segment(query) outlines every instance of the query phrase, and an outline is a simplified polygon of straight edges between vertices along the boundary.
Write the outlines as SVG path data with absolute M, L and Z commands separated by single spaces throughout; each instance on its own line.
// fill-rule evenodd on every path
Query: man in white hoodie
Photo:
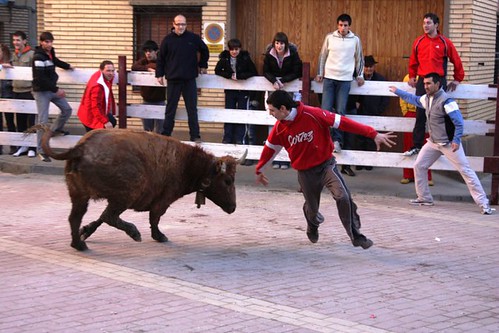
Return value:
M 321 108 L 341 115 L 345 115 L 346 106 L 350 90 L 352 80 L 355 79 L 360 87 L 364 84 L 363 73 L 364 62 L 361 42 L 359 37 L 354 34 L 350 29 L 352 21 L 351 17 L 347 14 L 341 14 L 337 19 L 337 30 L 331 33 L 326 36 L 319 56 L 318 73 L 315 79 L 318 82 L 323 82 L 323 92 Z M 333 128 L 332 133 L 334 144 L 334 152 L 340 153 L 343 142 L 343 132 Z

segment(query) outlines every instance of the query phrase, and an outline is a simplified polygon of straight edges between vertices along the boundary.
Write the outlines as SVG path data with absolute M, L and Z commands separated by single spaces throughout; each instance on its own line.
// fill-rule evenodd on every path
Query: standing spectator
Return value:
M 2 43 L 0 46 L 0 58 L 1 68 L 12 68 L 11 59 L 11 53 L 8 46 Z M 13 93 L 12 80 L 1 80 L 1 98 L 9 98 L 9 99 L 13 97 Z M 16 126 L 14 120 L 14 113 L 8 112 L 4 113 L 8 132 L 16 132 Z M 17 150 L 17 146 L 10 146 L 10 150 L 9 154 L 14 154 Z M 3 118 L 0 113 L 0 129 L 3 130 Z
M 244 80 L 257 75 L 257 71 L 248 51 L 241 50 L 242 45 L 239 39 L 230 39 L 227 44 L 229 50 L 225 50 L 220 53 L 218 62 L 215 69 L 215 74 L 235 81 L 240 80 Z M 225 109 L 247 109 L 250 95 L 250 91 L 244 90 L 235 90 L 225 89 Z M 224 128 L 223 143 L 229 143 L 242 144 L 246 131 L 246 124 L 225 123 Z
M 482 214 L 489 215 L 493 213 L 486 194 L 475 172 L 470 166 L 461 144 L 461 137 L 463 133 L 463 119 L 457 103 L 445 93 L 441 84 L 441 76 L 437 73 L 428 73 L 423 80 L 426 94 L 422 96 L 417 96 L 391 86 L 389 90 L 409 103 L 425 110 L 427 116 L 429 135 L 427 142 L 421 149 L 414 165 L 415 183 L 417 198 L 409 202 L 414 205 L 434 206 L 434 202 L 428 186 L 427 173 L 430 166 L 443 154 L 462 176 L 476 204 L 480 206 Z
M 112 128 L 116 126 L 116 120 L 113 115 L 116 113 L 116 106 L 112 88 L 115 72 L 115 68 L 112 61 L 107 60 L 100 62 L 99 71 L 95 72 L 90 78 L 86 86 L 78 111 L 78 116 L 85 128 L 87 132 L 94 129 L 105 128 Z
M 256 168 L 257 182 L 267 186 L 268 180 L 261 170 L 283 147 L 287 150 L 291 161 L 292 167 L 298 171 L 298 180 L 305 200 L 303 211 L 308 225 L 306 235 L 313 244 L 319 240 L 318 226 L 325 220 L 323 216 L 319 211 L 320 197 L 324 186 L 331 193 L 336 203 L 340 219 L 353 245 L 365 249 L 372 246 L 373 242 L 360 232 L 361 224 L 356 205 L 353 200 L 344 180 L 337 168 L 334 156 L 332 155 L 333 145 L 330 134 L 330 127 L 338 127 L 345 131 L 368 136 L 374 139 L 377 145 L 384 144 L 390 147 L 395 143 L 390 139 L 396 136 L 391 133 L 381 134 L 376 132 L 373 128 L 356 122 L 340 115 L 328 112 L 319 108 L 307 106 L 300 102 L 295 102 L 286 91 L 277 90 L 267 100 L 269 113 L 278 120 L 268 137 Z
M 389 102 L 389 96 L 364 95 L 360 95 L 357 100 L 358 104 L 358 115 L 375 116 L 379 116 L 383 114 L 388 106 Z M 386 81 L 385 77 L 376 72 L 376 65 L 377 63 L 372 55 L 369 55 L 364 58 L 364 81 Z M 375 151 L 376 149 L 376 144 L 372 139 L 359 136 L 358 139 L 358 150 Z M 372 170 L 373 166 L 357 166 L 355 170 L 361 170 L 364 168 L 367 170 Z
M 438 30 L 439 24 L 439 19 L 437 15 L 433 13 L 426 13 L 423 19 L 423 26 L 424 34 L 416 38 L 412 46 L 412 50 L 409 62 L 409 85 L 416 88 L 416 96 L 422 96 L 425 92 L 425 88 L 423 82 L 425 76 L 430 73 L 435 72 L 439 74 L 442 78 L 442 88 L 450 92 L 454 91 L 463 79 L 465 75 L 463 66 L 461 60 L 457 51 L 451 40 L 442 35 Z M 418 153 L 421 148 L 424 144 L 426 128 L 426 116 L 423 109 L 419 108 L 416 111 L 416 120 L 413 132 L 413 147 L 404 153 L 405 156 L 411 156 Z M 454 66 L 454 80 L 447 86 L 446 75 L 447 77 L 447 66 L 449 60 Z M 417 75 L 420 78 L 416 79 Z
M 409 118 L 416 118 L 416 107 L 413 105 L 405 101 L 401 98 L 399 102 L 402 113 L 404 117 Z M 403 177 L 400 181 L 401 184 L 408 184 L 414 181 L 414 172 L 412 168 L 403 168 Z M 413 134 L 409 132 L 405 132 L 403 136 L 403 150 L 407 151 L 411 149 L 413 140 Z M 431 170 L 428 170 L 428 182 L 429 186 L 433 186 L 434 182 L 432 179 L 432 175 Z M 408 82 L 409 78 L 408 74 L 404 77 L 403 82 Z M 425 138 L 429 138 L 427 134 L 425 134 Z
M 15 50 L 12 59 L 13 66 L 24 67 L 32 67 L 33 63 L 34 52 L 28 44 L 27 46 L 27 35 L 22 31 L 15 31 L 12 36 L 12 42 Z M 32 81 L 20 80 L 13 80 L 13 98 L 23 100 L 34 100 L 33 96 L 31 92 L 32 88 Z M 23 132 L 34 125 L 35 121 L 35 115 L 18 112 L 16 114 L 17 132 Z M 31 158 L 36 156 L 35 147 L 22 146 L 12 155 L 16 157 L 26 154 Z
M 144 56 L 135 62 L 132 66 L 132 71 L 146 71 L 155 73 L 159 48 L 156 42 L 152 40 L 147 40 L 142 47 L 142 51 L 144 52 Z M 165 105 L 166 95 L 166 89 L 163 87 L 141 86 L 140 89 L 144 104 L 151 105 Z M 142 119 L 143 127 L 144 131 L 153 131 L 157 133 L 161 133 L 163 129 L 164 119 L 146 119 Z
M 173 25 L 174 31 L 167 35 L 163 40 L 160 47 L 155 76 L 161 85 L 165 84 L 164 77 L 166 77 L 167 82 L 167 103 L 165 111 L 165 117 L 162 135 L 171 136 L 175 122 L 175 116 L 181 94 L 187 110 L 190 140 L 197 142 L 201 141 L 198 119 L 197 108 L 197 90 L 196 77 L 200 74 L 206 74 L 208 65 L 209 51 L 207 46 L 198 35 L 186 30 L 186 18 L 182 15 L 176 15 L 173 21 Z
M 56 57 L 53 45 L 54 38 L 52 32 L 43 32 L 40 36 L 40 45 L 35 48 L 32 70 L 33 74 L 33 79 L 32 83 L 33 89 L 33 95 L 36 102 L 38 116 L 37 123 L 43 125 L 48 124 L 49 107 L 51 101 L 59 108 L 61 112 L 56 119 L 51 128 L 55 135 L 65 135 L 70 134 L 62 129 L 71 115 L 72 110 L 66 99 L 66 95 L 65 91 L 57 86 L 58 76 L 56 72 L 56 66 L 68 70 L 73 70 L 74 67 Z M 43 162 L 51 162 L 51 159 L 43 151 L 41 145 L 42 129 L 37 132 L 37 147 L 38 155 Z
M 284 89 L 284 83 L 289 82 L 302 77 L 302 63 L 295 45 L 290 43 L 287 36 L 284 32 L 277 32 L 273 39 L 272 44 L 268 45 L 267 48 L 264 59 L 263 68 L 263 75 L 272 83 L 275 90 L 280 90 Z M 289 169 L 290 163 L 288 162 L 273 162 L 273 169 Z M 294 99 L 298 101 L 302 99 L 298 92 L 294 94 Z
M 318 82 L 323 82 L 323 92 L 321 108 L 341 115 L 345 115 L 346 107 L 352 81 L 354 78 L 360 87 L 364 84 L 363 72 L 364 68 L 362 46 L 360 38 L 350 31 L 352 20 L 348 14 L 341 14 L 337 19 L 337 30 L 329 34 L 325 37 L 319 57 L 318 68 L 318 73 L 315 79 Z M 333 128 L 332 135 L 334 142 L 334 151 L 340 154 L 343 144 L 343 131 Z

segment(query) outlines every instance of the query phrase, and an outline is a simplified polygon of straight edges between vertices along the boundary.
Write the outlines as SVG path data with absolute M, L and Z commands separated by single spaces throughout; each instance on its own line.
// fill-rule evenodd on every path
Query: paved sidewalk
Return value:
M 376 243 L 369 251 L 352 247 L 337 217 L 336 208 L 327 194 L 322 197 L 321 210 L 326 219 L 320 230 L 320 241 L 312 245 L 306 237 L 301 194 L 296 191 L 296 174 L 292 171 L 269 170 L 271 184 L 268 188 L 254 186 L 252 168 L 243 166 L 238 174 L 238 209 L 230 216 L 210 202 L 199 210 L 195 208 L 194 195 L 187 196 L 172 205 L 163 217 L 160 227 L 171 241 L 162 245 L 150 239 L 147 213 L 125 212 L 122 219 L 134 222 L 142 233 L 142 243 L 134 242 L 122 232 L 104 225 L 87 241 L 90 251 L 80 253 L 71 248 L 67 219 L 70 203 L 62 176 L 33 173 L 17 175 L 0 172 L 0 201 L 3 205 L 0 226 L 0 332 L 306 332 L 499 332 L 499 258 L 496 253 L 498 248 L 499 214 L 483 216 L 476 205 L 468 201 L 449 201 L 444 197 L 433 207 L 414 207 L 407 204 L 412 185 L 398 185 L 399 175 L 385 170 L 361 171 L 357 177 L 347 178 L 359 208 L 365 234 Z M 91 203 L 84 220 L 85 224 L 97 218 L 106 205 L 103 201 Z M 389 196 L 379 188 L 377 192 L 367 190 L 383 177 L 383 183 L 393 181 Z M 433 189 L 435 194 L 450 180 L 439 176 Z M 460 183 L 453 180 L 459 193 L 464 193 Z

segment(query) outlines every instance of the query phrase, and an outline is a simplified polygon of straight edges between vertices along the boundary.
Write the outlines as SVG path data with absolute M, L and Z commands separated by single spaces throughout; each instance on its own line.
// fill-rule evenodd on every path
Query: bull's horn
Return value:
M 247 154 L 248 154 L 248 149 L 246 149 L 242 156 L 238 159 L 237 158 L 237 163 L 241 165 L 243 165 L 245 163 Z

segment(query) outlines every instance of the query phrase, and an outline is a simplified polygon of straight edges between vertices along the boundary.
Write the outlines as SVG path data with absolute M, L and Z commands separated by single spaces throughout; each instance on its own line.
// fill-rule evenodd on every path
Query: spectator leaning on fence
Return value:
M 337 113 L 341 115 L 345 115 L 346 107 L 352 80 L 355 79 L 360 87 L 364 84 L 363 72 L 364 68 L 363 59 L 362 45 L 359 37 L 349 30 L 353 19 L 347 14 L 341 14 L 337 19 L 337 30 L 328 34 L 325 38 L 320 52 L 318 64 L 318 73 L 315 79 L 318 82 L 323 82 L 323 93 L 321 107 L 326 110 Z M 332 134 L 334 142 L 334 148 L 335 152 L 340 153 L 343 145 L 343 135 L 341 130 L 333 129 Z
M 221 51 L 215 70 L 215 74 L 235 81 L 244 80 L 257 75 L 257 71 L 248 51 L 241 49 L 242 45 L 239 39 L 230 39 L 227 44 L 228 50 Z M 225 109 L 247 109 L 249 101 L 250 91 L 243 90 L 225 89 Z M 246 124 L 228 123 L 224 123 L 224 132 L 222 142 L 228 144 L 242 144 L 246 130 Z
M 307 224 L 307 236 L 312 243 L 316 243 L 319 238 L 318 227 L 325 219 L 319 211 L 320 197 L 324 186 L 331 193 L 336 203 L 340 219 L 353 245 L 365 249 L 371 247 L 374 243 L 360 232 L 361 223 L 355 204 L 344 180 L 337 168 L 335 159 L 332 154 L 333 150 L 333 144 L 330 134 L 330 127 L 335 127 L 346 131 L 373 138 L 378 146 L 384 144 L 390 147 L 396 143 L 390 139 L 396 136 L 390 132 L 385 134 L 378 133 L 371 127 L 356 122 L 340 115 L 318 108 L 307 106 L 300 102 L 295 102 L 287 92 L 282 90 L 277 90 L 271 94 L 267 101 L 269 113 L 277 119 L 276 123 L 268 137 L 256 168 L 257 182 L 267 186 L 268 180 L 262 170 L 279 152 L 283 148 L 287 150 L 293 168 L 298 170 L 298 179 L 305 201 L 303 209 Z
M 165 84 L 164 77 L 166 77 L 167 82 L 167 104 L 165 110 L 165 118 L 162 134 L 171 137 L 175 123 L 175 116 L 181 94 L 184 100 L 188 118 L 190 140 L 197 142 L 201 141 L 197 110 L 197 88 L 196 79 L 199 74 L 206 74 L 208 65 L 209 53 L 208 48 L 199 35 L 186 30 L 187 21 L 184 15 L 176 15 L 173 21 L 173 28 L 175 29 L 164 38 L 160 46 L 155 76 L 161 85 Z
M 84 91 L 78 111 L 78 116 L 85 128 L 87 132 L 94 129 L 111 128 L 116 127 L 116 120 L 113 115 L 116 114 L 116 105 L 113 93 L 112 86 L 115 74 L 115 68 L 112 61 L 106 60 L 99 65 L 99 71 L 95 72 L 90 78 Z
M 443 154 L 462 176 L 476 204 L 480 206 L 482 214 L 491 215 L 492 211 L 486 194 L 475 172 L 470 166 L 461 144 L 461 137 L 463 133 L 463 119 L 456 101 L 449 97 L 441 86 L 441 76 L 437 73 L 428 73 L 423 80 L 426 94 L 422 96 L 417 96 L 391 86 L 389 87 L 390 91 L 410 103 L 424 110 L 427 118 L 429 138 L 420 151 L 414 165 L 415 183 L 417 198 L 409 202 L 414 205 L 434 206 L 434 202 L 428 186 L 427 176 L 428 168 Z
M 56 72 L 56 66 L 68 70 L 73 70 L 74 67 L 56 57 L 55 51 L 53 47 L 54 37 L 51 32 L 44 32 L 40 34 L 40 45 L 35 48 L 32 70 L 33 78 L 32 84 L 33 88 L 33 95 L 36 102 L 38 116 L 37 123 L 43 125 L 48 123 L 50 102 L 54 103 L 60 110 L 61 112 L 55 120 L 51 127 L 52 132 L 56 135 L 66 135 L 70 134 L 62 129 L 71 115 L 72 110 L 66 99 L 66 95 L 65 91 L 57 86 L 58 76 Z M 42 130 L 37 131 L 37 147 L 38 155 L 43 162 L 51 162 L 51 159 L 43 151 L 41 146 Z
M 34 52 L 28 44 L 27 46 L 27 35 L 22 31 L 15 31 L 12 36 L 12 41 L 14 48 L 14 53 L 12 57 L 12 62 L 15 67 L 32 67 L 33 62 Z M 33 96 L 31 92 L 32 88 L 32 81 L 22 80 L 13 80 L 13 98 L 21 100 L 34 100 Z M 16 114 L 17 132 L 23 132 L 34 125 L 35 121 L 35 115 L 18 112 Z M 22 146 L 12 155 L 16 157 L 26 154 L 31 158 L 36 156 L 35 147 Z
M 143 71 L 155 73 L 156 69 L 158 52 L 159 48 L 156 42 L 152 40 L 147 40 L 142 47 L 142 51 L 144 52 L 144 56 L 136 61 L 131 67 L 132 71 Z M 166 95 L 166 91 L 165 87 L 141 86 L 140 90 L 143 101 L 143 104 L 150 105 L 165 105 Z M 164 119 L 147 119 L 142 119 L 143 127 L 144 131 L 153 131 L 160 134 L 163 130 Z

